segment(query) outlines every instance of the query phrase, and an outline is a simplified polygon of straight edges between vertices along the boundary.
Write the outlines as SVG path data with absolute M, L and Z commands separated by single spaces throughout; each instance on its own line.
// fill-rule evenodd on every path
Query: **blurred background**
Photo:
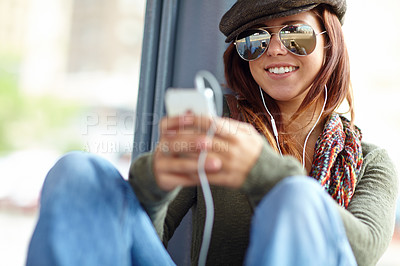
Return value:
M 28 243 L 37 218 L 39 193 L 46 173 L 61 155 L 72 150 L 82 150 L 98 154 L 108 159 L 127 177 L 132 149 L 144 22 L 145 0 L 0 0 L 0 265 L 24 265 Z M 400 170 L 400 144 L 397 138 L 400 134 L 400 94 L 398 78 L 400 74 L 400 54 L 396 51 L 400 38 L 397 30 L 400 26 L 400 18 L 393 12 L 400 9 L 400 2 L 388 0 L 375 1 L 369 0 L 349 0 L 344 30 L 350 56 L 352 81 L 354 89 L 356 110 L 356 124 L 363 130 L 364 140 L 375 143 L 387 149 L 396 165 Z M 400 208 L 398 208 L 396 230 L 391 244 L 378 265 L 400 265 Z

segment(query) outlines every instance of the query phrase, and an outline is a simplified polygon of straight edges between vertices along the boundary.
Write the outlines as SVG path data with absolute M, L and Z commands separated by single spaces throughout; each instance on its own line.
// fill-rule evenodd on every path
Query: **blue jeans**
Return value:
M 68 154 L 59 160 L 46 177 L 42 191 L 39 219 L 31 240 L 28 252 L 27 265 L 47 266 L 62 265 L 124 266 L 133 265 L 175 265 L 159 238 L 148 216 L 141 206 L 128 182 L 124 180 L 116 169 L 104 159 L 86 153 L 74 152 Z
M 128 182 L 123 179 L 115 168 L 104 159 L 86 153 L 75 152 L 65 155 L 50 171 L 43 186 L 39 219 L 30 243 L 26 265 L 175 265 L 168 253 L 159 239 L 149 218 L 139 203 Z M 246 258 L 245 265 L 357 265 L 354 258 L 339 215 L 335 209 L 334 203 L 316 182 L 307 177 L 295 177 L 286 179 L 278 184 L 262 201 L 256 209 L 251 230 L 250 243 Z
M 334 202 L 317 181 L 308 177 L 291 177 L 285 179 L 275 186 L 262 200 L 257 207 L 253 216 L 250 237 L 250 242 L 246 256 L 245 265 L 306 265 L 310 266 L 331 265 L 357 265 L 355 258 L 346 235 L 343 223 Z

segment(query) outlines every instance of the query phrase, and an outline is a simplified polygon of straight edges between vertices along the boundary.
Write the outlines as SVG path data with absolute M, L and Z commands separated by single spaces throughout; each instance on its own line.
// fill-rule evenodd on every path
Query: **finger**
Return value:
M 171 139 L 163 139 L 160 143 L 161 147 L 162 147 L 170 153 L 176 155 L 182 155 L 194 153 L 198 154 L 200 151 L 210 149 L 212 144 L 212 140 L 203 135 L 202 136 L 192 135 L 184 135 Z
M 214 124 L 216 128 L 215 135 L 216 136 L 226 139 L 230 139 L 231 140 L 237 138 L 238 135 L 247 135 L 258 134 L 258 133 L 252 125 L 232 119 L 228 118 L 218 118 L 214 120 Z
M 207 173 L 216 173 L 220 171 L 223 167 L 223 163 L 221 159 L 217 154 L 213 153 L 208 153 L 204 164 L 204 168 Z
M 169 117 L 167 116 L 162 118 L 160 122 L 160 128 L 164 130 L 169 130 L 178 129 L 182 126 L 184 125 L 189 126 L 194 124 L 195 120 L 198 120 L 199 117 L 194 115 L 191 113 L 186 113 L 186 114 L 179 116 Z
M 167 157 L 160 155 L 155 157 L 154 168 L 156 173 L 170 173 L 186 175 L 192 176 L 198 173 L 199 165 L 199 155 L 198 154 L 185 157 L 173 157 L 167 156 Z M 216 153 L 207 154 L 204 164 L 204 168 L 206 172 L 213 173 L 220 171 L 222 168 L 222 161 Z
M 156 174 L 167 174 L 165 173 L 172 174 L 170 173 L 177 174 L 190 175 L 197 174 L 197 171 L 198 161 L 197 157 L 165 157 L 159 156 L 161 157 L 155 158 L 154 166 L 154 170 Z
M 226 136 L 222 136 L 216 135 L 212 138 L 207 138 L 205 141 L 207 142 L 204 144 L 204 148 L 206 148 L 209 153 L 214 153 L 219 155 L 220 156 L 226 156 L 225 154 L 230 152 L 230 149 L 235 146 L 234 145 Z
M 168 120 L 162 121 L 162 129 L 170 131 L 172 130 L 173 131 L 186 129 L 195 131 L 200 132 L 207 132 L 207 131 L 213 123 L 213 118 L 210 116 L 196 116 L 192 114 L 189 113 L 182 116 L 176 117 L 171 118 L 171 120 L 167 119 Z
M 216 131 L 217 134 L 225 135 L 234 134 L 238 132 L 238 131 L 252 133 L 254 128 L 247 123 L 244 123 L 233 119 L 227 118 L 214 117 L 206 116 L 195 116 L 191 114 L 185 114 L 187 115 L 172 117 L 165 117 L 161 120 L 160 125 L 160 129 L 162 133 L 166 134 L 171 133 L 176 134 L 179 132 L 185 132 L 189 134 L 193 132 L 207 132 L 211 125 L 215 125 L 217 130 Z
M 199 182 L 198 178 L 186 175 L 182 175 L 170 173 L 166 173 L 161 175 L 157 179 L 157 183 L 160 188 L 167 191 L 170 191 L 174 189 L 179 186 L 185 186 L 183 187 L 191 186 L 195 186 L 199 184 Z
M 182 128 L 175 130 L 170 130 L 163 132 L 160 136 L 160 140 L 164 139 L 168 141 L 173 141 L 177 139 L 179 139 L 187 141 L 195 141 L 195 140 L 206 136 L 206 132 L 202 132 L 197 129 L 198 128 L 190 127 L 191 128 L 185 127 L 186 128 Z

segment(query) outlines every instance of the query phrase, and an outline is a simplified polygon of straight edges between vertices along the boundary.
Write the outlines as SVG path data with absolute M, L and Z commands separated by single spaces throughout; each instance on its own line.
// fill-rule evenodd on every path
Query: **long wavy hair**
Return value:
M 325 37 L 325 59 L 322 66 L 306 96 L 297 111 L 291 119 L 290 123 L 294 122 L 301 114 L 314 105 L 319 99 L 323 99 L 324 95 L 324 86 L 326 85 L 328 89 L 327 100 L 326 106 L 321 118 L 325 120 L 330 114 L 336 110 L 345 99 L 347 100 L 352 123 L 354 118 L 353 98 L 350 77 L 350 70 L 349 59 L 340 22 L 330 6 L 326 5 L 320 5 L 312 10 L 317 16 L 323 28 L 326 32 Z M 228 86 L 236 95 L 238 111 L 240 115 L 236 119 L 250 123 L 262 134 L 263 134 L 271 145 L 278 151 L 278 147 L 272 133 L 272 129 L 269 116 L 266 114 L 259 91 L 259 86 L 252 77 L 248 62 L 240 58 L 232 41 L 224 53 L 225 76 Z M 270 111 L 274 116 L 280 137 L 279 142 L 283 154 L 293 155 L 301 162 L 302 158 L 301 152 L 296 147 L 297 142 L 294 135 L 286 134 L 285 126 L 282 121 L 282 116 L 278 106 L 273 99 L 264 93 L 266 102 Z

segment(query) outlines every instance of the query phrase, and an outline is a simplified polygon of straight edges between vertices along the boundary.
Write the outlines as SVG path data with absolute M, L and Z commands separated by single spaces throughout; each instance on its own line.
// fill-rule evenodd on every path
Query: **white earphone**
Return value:
M 315 128 L 319 121 L 322 115 L 326 105 L 327 99 L 327 87 L 326 85 L 324 86 L 325 92 L 324 103 L 321 111 L 317 119 L 317 120 L 307 135 L 303 146 L 302 163 L 304 169 L 305 167 L 305 163 L 306 145 L 310 136 L 312 132 Z M 273 131 L 273 133 L 275 137 L 278 149 L 282 157 L 283 155 L 280 147 L 279 140 L 279 133 L 278 133 L 275 121 L 272 115 L 268 109 L 266 105 L 261 87 L 259 87 L 259 89 L 261 96 L 263 104 L 265 108 L 271 119 L 271 123 Z

